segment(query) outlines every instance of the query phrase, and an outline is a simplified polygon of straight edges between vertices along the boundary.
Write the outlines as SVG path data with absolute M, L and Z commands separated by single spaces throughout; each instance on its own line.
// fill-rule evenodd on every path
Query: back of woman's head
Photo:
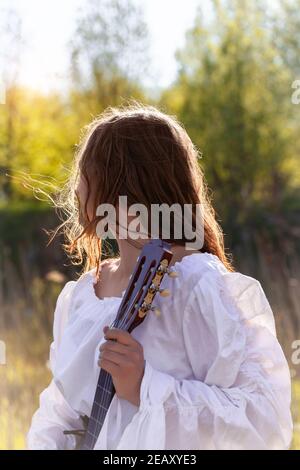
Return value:
M 136 103 L 121 107 L 109 107 L 88 125 L 77 152 L 71 177 L 69 181 L 67 195 L 64 191 L 60 205 L 66 209 L 68 217 L 62 225 L 67 239 L 65 247 L 70 255 L 80 263 L 85 262 L 85 270 L 98 266 L 101 259 L 101 242 L 96 231 L 96 227 L 101 218 L 97 213 L 97 207 L 102 204 L 110 204 L 117 208 L 119 196 L 126 196 L 128 205 L 143 204 L 151 215 L 151 205 L 158 204 L 177 205 L 183 208 L 186 204 L 192 207 L 192 224 L 195 231 L 197 223 L 196 205 L 201 205 L 203 232 L 203 246 L 199 249 L 217 255 L 228 269 L 232 269 L 224 251 L 223 234 L 215 218 L 214 210 L 209 199 L 204 176 L 199 164 L 199 153 L 183 126 L 176 117 L 165 113 L 155 107 Z M 74 203 L 76 199 L 75 191 L 79 180 L 85 185 L 85 198 L 79 202 L 79 207 Z M 185 244 L 187 240 L 182 229 L 183 236 L 179 240 L 171 224 L 169 241 L 178 244 Z

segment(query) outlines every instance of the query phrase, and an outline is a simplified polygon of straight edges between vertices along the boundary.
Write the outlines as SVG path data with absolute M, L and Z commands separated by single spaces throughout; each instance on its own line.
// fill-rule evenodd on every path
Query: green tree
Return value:
M 21 20 L 17 13 L 11 8 L 7 9 L 0 9 L 0 33 L 1 37 L 0 66 L 1 76 L 0 78 L 1 86 L 4 90 L 5 99 L 5 103 L 0 104 L 0 199 L 7 199 L 12 195 L 12 190 L 10 180 L 4 177 L 5 172 L 10 171 L 15 152 L 15 121 L 17 105 L 17 95 L 15 91 L 18 81 L 20 56 L 24 42 L 22 36 L 22 25 Z
M 212 2 L 214 14 L 213 21 L 206 23 L 199 7 L 194 25 L 186 34 L 186 45 L 175 54 L 179 65 L 178 78 L 173 87 L 163 94 L 161 103 L 176 113 L 185 125 L 197 147 L 203 152 L 203 162 L 209 183 L 215 193 L 216 204 L 225 220 L 233 220 L 237 223 L 243 222 L 256 204 L 262 204 L 270 210 L 277 211 L 287 190 L 293 171 L 295 139 L 299 139 L 292 124 L 291 87 L 291 72 L 279 59 L 279 52 L 274 41 L 268 18 L 265 13 L 266 6 L 263 1 L 236 0 L 216 1 Z
M 30 186 L 44 188 L 50 191 L 54 191 L 56 185 L 64 181 L 67 175 L 69 165 L 72 160 L 79 132 L 75 115 L 59 94 L 53 93 L 47 96 L 19 87 L 7 88 L 6 98 L 9 103 L 14 103 L 14 107 L 5 105 L 0 110 L 0 160 L 4 173 L 10 176 L 2 175 L 3 186 L 9 185 L 10 193 L 5 195 L 11 199 L 26 198 L 30 200 L 33 196 Z M 8 127 L 2 124 L 12 122 L 13 132 L 8 133 Z
M 149 61 L 148 54 L 148 34 L 141 10 L 132 0 L 89 0 L 85 12 L 80 15 L 71 45 L 71 66 L 73 81 L 73 89 L 71 93 L 72 101 L 83 121 L 90 120 L 90 116 L 97 114 L 108 106 L 121 104 L 122 100 L 133 96 L 138 99 L 144 99 L 143 88 L 140 83 L 141 77 L 146 73 Z

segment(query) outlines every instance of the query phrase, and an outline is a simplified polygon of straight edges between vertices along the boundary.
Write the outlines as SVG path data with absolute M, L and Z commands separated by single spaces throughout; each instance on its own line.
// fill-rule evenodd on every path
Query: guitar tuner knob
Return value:
M 159 291 L 159 287 L 153 283 L 152 283 L 149 288 L 149 292 L 153 294 Z
M 177 278 L 179 276 L 178 272 L 177 272 L 173 270 L 167 269 L 167 273 L 169 276 L 169 277 L 173 278 Z
M 159 289 L 159 294 L 163 297 L 168 297 L 170 295 L 170 291 L 167 289 Z
M 151 311 L 153 311 L 156 316 L 159 317 L 161 314 L 161 310 L 159 308 L 155 307 L 151 307 Z
M 143 318 L 147 313 L 148 312 L 142 309 L 140 309 L 138 315 L 140 318 Z
M 157 273 L 161 273 L 163 274 L 167 272 L 167 268 L 163 265 L 161 263 L 157 270 L 159 272 Z
M 167 273 L 169 276 L 173 278 L 178 277 L 178 273 L 174 270 L 172 270 L 166 266 L 165 266 L 161 264 L 158 269 L 158 273 L 163 273 L 163 274 Z
M 149 310 L 152 310 L 151 304 L 147 304 L 146 302 L 143 302 L 139 310 L 139 312 L 138 314 L 140 318 L 142 318 L 146 315 Z M 136 306 L 138 305 L 137 303 Z

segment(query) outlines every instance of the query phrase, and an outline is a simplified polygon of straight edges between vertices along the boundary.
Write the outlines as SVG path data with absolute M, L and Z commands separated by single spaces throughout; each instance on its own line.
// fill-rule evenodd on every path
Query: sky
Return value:
M 63 88 L 66 82 L 69 60 L 68 42 L 74 30 L 76 19 L 79 13 L 79 8 L 84 6 L 88 0 L 0 0 L 0 8 L 13 7 L 18 13 L 22 20 L 22 31 L 25 41 L 22 54 L 20 71 L 20 81 L 26 85 L 44 92 Z M 183 46 L 185 33 L 193 24 L 197 7 L 201 3 L 202 7 L 209 15 L 209 0 L 133 0 L 143 7 L 144 19 L 148 26 L 150 37 L 151 77 L 143 77 L 143 85 L 150 89 L 167 86 L 175 79 L 177 67 L 174 55 L 176 49 Z

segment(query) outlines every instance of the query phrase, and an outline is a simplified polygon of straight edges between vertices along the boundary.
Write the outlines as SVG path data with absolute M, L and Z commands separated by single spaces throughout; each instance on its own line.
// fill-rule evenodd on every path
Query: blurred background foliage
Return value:
M 0 386 L 0 448 L 22 448 L 32 414 L 37 406 L 38 394 L 47 385 L 50 376 L 46 366 L 52 333 L 51 329 L 56 298 L 65 281 L 76 275 L 76 270 L 66 258 L 61 248 L 61 236 L 47 247 L 47 236 L 43 228 L 50 229 L 58 225 L 57 216 L 51 204 L 39 191 L 44 188 L 51 196 L 65 182 L 83 126 L 108 106 L 120 105 L 133 98 L 158 107 L 166 112 L 177 116 L 202 154 L 202 163 L 212 194 L 219 221 L 224 229 L 226 246 L 233 255 L 234 264 L 237 269 L 260 280 L 273 309 L 279 338 L 290 365 L 293 382 L 293 410 L 295 425 L 293 448 L 300 448 L 300 365 L 292 364 L 293 341 L 300 339 L 300 241 L 300 179 L 299 164 L 300 142 L 300 106 L 292 103 L 292 83 L 300 77 L 300 0 L 282 0 L 271 10 L 265 0 L 212 0 L 213 19 L 208 23 L 199 6 L 193 27 L 186 32 L 185 45 L 176 51 L 178 70 L 176 79 L 166 88 L 152 95 L 143 87 L 141 77 L 150 69 L 147 53 L 150 38 L 141 12 L 130 0 L 89 0 L 84 14 L 78 17 L 73 39 L 69 43 L 71 79 L 65 92 L 44 94 L 25 88 L 19 83 L 16 65 L 22 42 L 19 19 L 11 12 L 2 12 L 1 35 L 10 46 L 6 51 L 4 77 L 6 89 L 6 104 L 0 106 L 0 317 L 1 338 L 7 344 L 7 367 L 0 366 L 1 379 Z

